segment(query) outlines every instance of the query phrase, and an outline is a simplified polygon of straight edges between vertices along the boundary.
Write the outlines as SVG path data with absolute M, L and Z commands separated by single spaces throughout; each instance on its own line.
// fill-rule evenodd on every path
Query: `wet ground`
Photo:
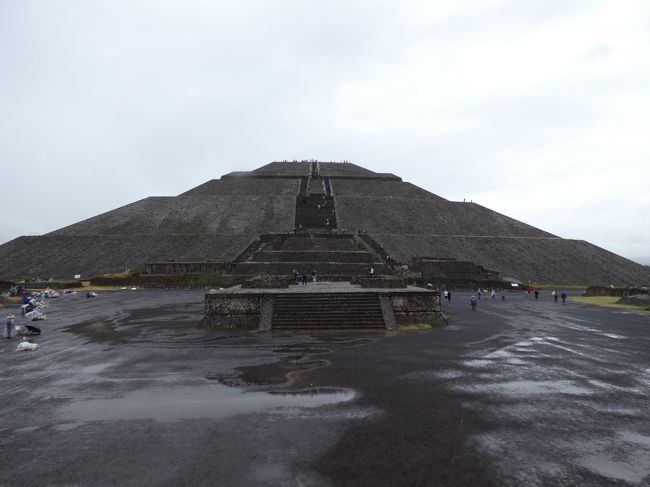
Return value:
M 564 485 L 617 486 L 650 485 L 650 316 L 555 302 L 548 296 L 509 295 L 507 301 L 481 301 L 473 313 L 466 294 L 455 292 L 452 303 L 445 303 L 449 325 L 431 330 L 402 334 L 366 334 L 306 336 L 199 330 L 194 327 L 202 317 L 201 291 L 137 291 L 106 292 L 91 300 L 81 295 L 50 299 L 37 352 L 15 352 L 17 339 L 0 342 L 0 394 L 3 416 L 0 426 L 0 486 L 297 485 L 513 485 Z

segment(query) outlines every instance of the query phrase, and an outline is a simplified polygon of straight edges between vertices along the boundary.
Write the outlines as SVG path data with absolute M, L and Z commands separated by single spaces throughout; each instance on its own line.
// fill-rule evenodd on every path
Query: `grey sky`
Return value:
M 4 205 L 0 217 L 0 244 L 21 235 L 41 234 L 151 195 L 174 195 L 233 170 L 249 170 L 273 160 L 292 159 L 349 160 L 375 171 L 390 172 L 448 199 L 474 201 L 562 237 L 584 239 L 639 262 L 650 264 L 650 4 L 647 0 L 449 1 L 244 1 L 188 0 L 180 1 L 0 0 L 0 161 L 2 165 Z

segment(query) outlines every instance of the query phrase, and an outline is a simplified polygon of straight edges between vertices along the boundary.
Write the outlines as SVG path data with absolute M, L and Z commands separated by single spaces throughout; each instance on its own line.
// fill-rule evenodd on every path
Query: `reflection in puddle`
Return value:
M 572 382 L 566 380 L 546 381 L 520 380 L 518 381 L 504 382 L 488 384 L 478 384 L 467 386 L 456 386 L 460 389 L 480 393 L 491 393 L 512 396 L 547 395 L 552 394 L 588 395 L 594 394 L 591 390 L 576 385 Z
M 107 421 L 152 419 L 160 421 L 170 421 L 193 418 L 222 418 L 239 414 L 244 414 L 279 408 L 311 408 L 353 400 L 354 392 L 342 389 L 312 389 L 308 391 L 275 393 L 259 392 L 244 392 L 240 389 L 217 384 L 211 384 L 208 386 L 165 389 L 141 390 L 129 393 L 122 397 L 106 399 L 96 399 L 74 402 L 61 409 L 63 418 L 70 421 Z
M 633 463 L 629 463 L 624 461 L 616 461 L 609 458 L 605 455 L 591 455 L 580 460 L 577 462 L 586 468 L 595 472 L 607 478 L 618 479 L 637 484 L 642 481 L 644 477 L 649 473 L 645 466 Z

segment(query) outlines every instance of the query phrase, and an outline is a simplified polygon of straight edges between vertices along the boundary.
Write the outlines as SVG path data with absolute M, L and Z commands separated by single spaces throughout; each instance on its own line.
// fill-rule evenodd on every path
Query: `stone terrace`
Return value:
M 389 289 L 362 288 L 348 283 L 311 283 L 305 286 L 301 285 L 291 286 L 287 289 L 244 289 L 239 286 L 205 294 L 205 318 L 201 326 L 219 328 L 258 328 L 262 331 L 296 329 L 310 329 L 327 330 L 354 329 L 358 330 L 377 329 L 395 330 L 398 324 L 425 323 L 439 323 L 442 319 L 440 312 L 440 293 L 419 288 Z

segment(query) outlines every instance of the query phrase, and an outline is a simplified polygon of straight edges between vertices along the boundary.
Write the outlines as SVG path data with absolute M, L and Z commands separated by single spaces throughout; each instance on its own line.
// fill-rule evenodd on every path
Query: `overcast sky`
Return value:
M 496 0 L 422 1 L 156 0 L 0 0 L 0 158 L 3 194 L 0 215 L 0 244 L 22 235 L 39 235 L 151 195 L 173 195 L 234 170 L 250 170 L 273 160 L 291 159 L 348 160 L 378 172 L 393 172 L 406 180 L 453 201 L 465 198 L 565 238 L 583 239 L 642 263 L 650 264 L 650 8 L 649 0 Z

